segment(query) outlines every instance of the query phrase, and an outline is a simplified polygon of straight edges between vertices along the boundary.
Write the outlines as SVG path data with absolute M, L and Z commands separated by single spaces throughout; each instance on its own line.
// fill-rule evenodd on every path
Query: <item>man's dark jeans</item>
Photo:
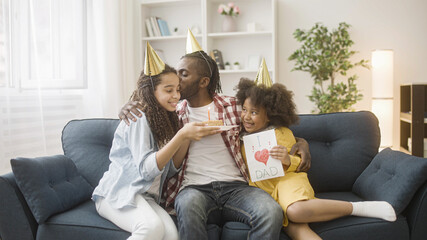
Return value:
M 195 239 L 197 240 L 208 239 L 206 226 L 209 213 L 219 210 L 222 215 L 222 219 L 226 221 L 233 221 L 245 223 L 252 228 L 249 232 L 248 239 L 269 239 L 279 239 L 283 221 L 283 212 L 281 208 L 273 198 L 264 191 L 258 188 L 249 186 L 246 182 L 214 182 L 204 185 L 191 185 L 186 187 L 180 191 L 175 201 L 175 208 L 177 212 L 179 233 L 181 240 Z

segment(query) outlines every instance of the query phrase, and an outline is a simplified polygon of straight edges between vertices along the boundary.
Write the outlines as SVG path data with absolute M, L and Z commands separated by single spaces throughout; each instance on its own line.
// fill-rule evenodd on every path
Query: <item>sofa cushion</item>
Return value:
M 90 198 L 93 189 L 87 181 L 79 174 L 75 165 L 72 160 L 62 155 L 34 158 L 17 158 L 11 160 L 12 169 L 16 179 L 17 184 L 29 206 L 37 222 L 40 224 L 44 223 L 47 218 L 56 213 L 64 211 Z
M 107 171 L 110 164 L 109 155 L 115 131 L 120 121 L 116 119 L 86 119 L 82 120 L 71 120 L 64 128 L 62 134 L 62 144 L 65 157 L 66 156 L 73 160 L 79 172 L 93 187 L 97 186 L 105 171 Z
M 308 173 L 309 179 L 316 193 L 336 191 L 351 191 L 353 184 L 360 174 L 365 170 L 377 153 L 380 141 L 380 135 L 377 118 L 370 112 L 363 111 L 359 112 L 346 112 L 323 114 L 316 114 L 300 115 L 300 123 L 290 127 L 296 137 L 300 137 L 308 140 L 311 157 L 311 167 Z
M 357 179 L 353 187 L 353 192 L 367 200 L 381 200 L 389 202 L 394 207 L 396 214 L 400 214 L 407 206 L 417 190 L 427 179 L 427 159 L 413 156 L 387 148 L 377 154 L 371 163 Z
M 37 234 L 37 239 L 52 240 L 57 239 L 60 235 L 62 240 L 89 239 L 117 240 L 129 238 L 130 234 L 127 232 L 121 229 L 106 219 L 102 217 L 97 213 L 94 202 L 92 200 L 88 200 L 63 213 L 59 213 L 49 218 L 44 224 L 40 225 Z
M 108 220 L 102 217 L 97 213 L 94 201 L 88 200 L 63 213 L 59 213 L 49 218 L 44 224 L 40 225 L 37 231 L 37 239 L 50 240 L 57 240 L 59 235 L 61 240 L 89 239 L 118 240 L 123 239 L 128 239 L 131 234 L 121 229 Z M 219 240 L 220 238 L 221 229 L 216 225 L 212 224 L 208 224 L 207 228 L 209 240 Z M 175 216 L 171 217 L 176 220 Z
M 250 227 L 247 225 L 243 223 L 239 222 L 226 222 L 222 229 L 222 233 L 221 240 L 226 240 L 243 239 L 247 239 L 248 237 L 248 232 L 250 231 Z
M 359 240 L 363 239 L 376 240 L 395 240 L 410 239 L 409 234 L 409 228 L 405 217 L 400 215 L 395 222 L 388 222 L 384 220 L 376 218 L 370 218 L 350 216 L 336 219 L 331 221 L 311 223 L 309 224 L 310 228 L 318 234 L 322 239 L 333 240 Z
M 377 240 L 386 239 L 394 239 L 398 240 L 403 239 L 409 239 L 409 230 L 406 218 L 400 214 L 395 222 L 388 222 L 384 220 L 376 218 L 370 218 L 350 216 L 339 218 L 331 221 L 311 223 L 309 225 L 315 232 L 319 234 L 322 239 L 335 240 L 339 240 L 343 239 L 350 240 L 368 239 L 372 240 L 377 239 Z M 352 192 L 326 192 L 317 194 L 316 197 L 322 199 L 329 199 L 356 202 L 354 201 L 362 201 L 364 200 Z M 282 237 L 279 239 L 287 239 Z

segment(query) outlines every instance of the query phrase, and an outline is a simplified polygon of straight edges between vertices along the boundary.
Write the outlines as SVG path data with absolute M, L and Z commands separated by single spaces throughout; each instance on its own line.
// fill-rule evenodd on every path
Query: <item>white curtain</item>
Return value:
M 29 38 L 19 37 L 24 40 L 35 52 L 30 61 L 32 65 L 29 71 L 33 76 L 32 88 L 24 88 L 22 83 L 19 69 L 21 65 L 15 59 L 22 56 L 24 51 L 17 51 L 12 46 L 16 43 L 7 41 L 13 39 L 15 32 L 22 32 L 22 26 L 15 25 L 16 17 L 16 11 L 24 11 L 22 2 L 16 9 L 12 8 L 19 0 L 0 0 L 2 15 L 0 36 L 3 40 L 0 46 L 0 61 L 0 74 L 3 69 L 4 77 L 0 82 L 0 175 L 11 171 L 10 164 L 10 159 L 16 157 L 34 157 L 58 154 L 62 154 L 61 137 L 61 132 L 66 123 L 72 119 L 93 118 L 117 118 L 117 114 L 121 106 L 126 102 L 134 88 L 139 70 L 134 67 L 140 65 L 138 39 L 139 33 L 134 23 L 137 19 L 134 5 L 138 1 L 128 0 L 86 0 L 84 13 L 87 17 L 87 29 L 86 34 L 87 43 L 86 54 L 87 72 L 86 85 L 82 88 L 46 88 L 46 83 L 39 79 L 45 80 L 43 73 L 49 66 L 56 63 L 52 61 L 48 63 L 44 58 L 43 51 L 46 46 L 39 40 L 46 33 L 39 29 L 41 22 L 37 16 L 44 14 L 40 6 L 46 3 L 65 3 L 69 0 L 20 0 L 27 4 L 31 23 L 27 30 L 32 33 Z M 75 71 L 74 67 L 61 71 Z M 51 38 L 60 38 L 61 36 L 52 35 Z
M 138 1 L 128 0 L 124 1 L 118 0 L 93 0 L 89 2 L 88 12 L 89 20 L 88 32 L 89 36 L 89 78 L 96 80 L 101 80 L 89 82 L 89 89 L 100 93 L 99 98 L 102 102 L 102 108 L 103 116 L 116 118 L 120 108 L 126 101 L 135 87 L 138 74 L 135 68 L 135 63 L 138 62 L 138 54 L 139 50 L 138 43 L 135 39 L 139 40 L 134 22 L 136 19 L 134 12 L 134 4 Z

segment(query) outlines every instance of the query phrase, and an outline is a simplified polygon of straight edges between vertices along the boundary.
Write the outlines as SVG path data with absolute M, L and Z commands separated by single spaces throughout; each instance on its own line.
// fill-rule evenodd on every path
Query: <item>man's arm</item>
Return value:
M 311 157 L 308 143 L 305 139 L 296 137 L 296 142 L 291 149 L 290 154 L 292 155 L 299 154 L 301 157 L 301 162 L 299 166 L 296 171 L 297 172 L 306 172 L 310 169 L 311 165 Z
M 123 120 L 129 127 L 130 123 L 129 120 L 136 122 L 137 119 L 136 119 L 134 115 L 140 117 L 142 116 L 140 112 L 136 109 L 138 109 L 142 110 L 142 105 L 137 101 L 130 101 L 124 105 L 121 109 L 118 115 L 120 120 Z

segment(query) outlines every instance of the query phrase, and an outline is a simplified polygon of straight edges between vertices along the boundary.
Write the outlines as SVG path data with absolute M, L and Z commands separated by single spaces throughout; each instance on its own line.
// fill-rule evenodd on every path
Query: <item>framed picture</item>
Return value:
M 260 65 L 260 61 L 261 57 L 260 55 L 249 55 L 248 58 L 247 66 L 248 70 L 256 70 L 258 69 Z

